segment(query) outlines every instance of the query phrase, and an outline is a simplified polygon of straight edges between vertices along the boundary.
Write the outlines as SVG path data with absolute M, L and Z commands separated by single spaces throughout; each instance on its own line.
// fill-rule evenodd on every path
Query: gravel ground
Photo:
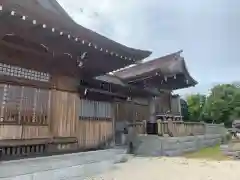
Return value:
M 133 179 L 142 180 L 178 180 L 182 179 L 187 180 L 239 180 L 240 178 L 240 161 L 214 161 L 198 159 L 174 158 L 163 157 L 165 158 L 131 158 L 128 162 L 116 165 L 114 169 L 110 171 L 90 179 L 101 180 L 135 180 Z

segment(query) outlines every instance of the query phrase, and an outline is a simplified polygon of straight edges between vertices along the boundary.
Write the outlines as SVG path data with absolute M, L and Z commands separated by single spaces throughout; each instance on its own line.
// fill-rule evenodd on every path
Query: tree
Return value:
M 199 118 L 198 120 L 203 120 L 206 122 L 223 123 L 227 126 L 231 126 L 233 120 L 240 118 L 240 87 L 238 83 L 236 84 L 237 83 L 233 84 L 219 84 L 212 88 L 210 94 L 206 96 L 199 94 L 194 94 L 188 97 L 187 99 L 189 110 L 190 115 L 190 119 L 196 121 L 197 115 Z
M 202 116 L 202 111 L 205 104 L 206 98 L 206 96 L 204 95 L 198 94 L 194 94 L 192 95 L 187 97 L 187 101 L 189 114 L 189 119 L 192 121 L 200 121 Z
M 215 121 L 217 123 L 223 123 L 227 126 L 231 126 L 232 122 L 235 118 L 239 118 L 240 96 L 240 88 L 237 86 L 233 84 L 221 84 L 223 85 L 218 85 L 212 88 L 211 92 L 206 103 L 206 113 L 208 117 Z

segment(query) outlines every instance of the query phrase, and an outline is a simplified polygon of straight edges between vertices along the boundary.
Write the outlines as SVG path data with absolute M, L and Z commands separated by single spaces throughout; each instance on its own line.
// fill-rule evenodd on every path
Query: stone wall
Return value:
M 77 180 L 84 180 L 89 176 L 93 176 L 98 173 L 105 171 L 113 167 L 113 164 L 120 161 L 126 154 L 125 149 L 111 149 L 107 150 L 103 150 L 88 152 L 79 153 L 62 155 L 49 157 L 36 158 L 32 159 L 27 159 L 15 161 L 4 162 L 0 162 L 0 180 Z
M 194 136 L 176 137 L 160 137 L 156 135 L 139 135 L 135 142 L 135 153 L 136 155 L 145 156 L 175 156 L 184 154 L 184 153 L 196 151 L 202 148 L 217 145 L 215 144 L 220 144 L 222 139 L 222 135 L 220 134 L 207 134 L 205 135 Z
M 224 126 L 224 124 L 205 124 L 205 133 L 208 134 L 226 134 L 227 130 Z

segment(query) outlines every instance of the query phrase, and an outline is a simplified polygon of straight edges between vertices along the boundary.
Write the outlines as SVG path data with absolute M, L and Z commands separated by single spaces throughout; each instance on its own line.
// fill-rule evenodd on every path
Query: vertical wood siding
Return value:
M 60 137 L 74 137 L 76 132 L 76 125 L 78 118 L 78 114 L 77 110 L 79 109 L 79 99 L 78 94 L 53 90 L 52 91 L 52 111 L 51 121 L 50 125 L 53 136 Z
M 98 146 L 98 145 L 107 141 L 112 138 L 113 138 L 113 126 L 111 121 L 107 120 L 100 120 L 102 121 L 90 119 L 88 120 L 82 120 L 80 119 L 77 124 L 77 132 L 76 132 L 79 143 L 79 146 L 82 148 L 89 148 Z
M 0 100 L 1 110 L 0 139 L 32 139 L 39 138 L 62 137 L 75 137 L 78 139 L 80 147 L 85 148 L 95 147 L 106 141 L 113 136 L 113 127 L 111 119 L 111 104 L 107 102 L 101 102 L 85 100 L 81 100 L 78 94 L 54 90 L 45 90 L 28 87 L 5 85 L 0 85 Z
M 171 94 L 169 93 L 164 93 L 158 98 L 158 102 L 156 104 L 156 110 L 157 114 L 163 114 L 170 110 L 171 110 L 171 103 L 170 98 Z
M 149 117 L 149 106 L 144 104 L 145 105 L 140 104 L 136 104 L 129 102 L 116 102 L 115 109 L 115 113 L 114 111 L 116 121 L 140 121 L 147 120 Z
M 49 90 L 40 89 L 29 87 L 19 86 L 15 86 L 7 84 L 0 84 L 0 139 L 23 139 L 42 138 L 49 137 L 50 133 L 48 125 L 50 116 L 50 103 L 51 91 Z
M 80 99 L 78 93 L 72 93 L 53 90 L 52 95 L 52 116 L 51 129 L 54 137 L 77 137 L 80 148 L 88 148 L 95 147 L 112 137 L 113 133 L 113 127 L 111 119 L 111 104 L 107 102 L 102 102 L 92 101 Z
M 39 89 L 30 87 L 18 86 L 14 86 L 6 84 L 1 84 L 0 87 L 0 123 L 23 124 L 48 125 L 49 119 L 51 94 L 50 90 Z
M 50 136 L 50 132 L 48 126 L 33 126 L 15 125 L 0 125 L 0 140 L 21 139 L 30 139 L 45 138 L 49 138 Z
M 80 99 L 80 106 L 79 113 L 79 117 L 86 118 L 100 118 L 98 119 L 105 118 L 111 118 L 112 114 L 111 109 L 111 103 L 107 102 L 92 101 L 90 100 Z

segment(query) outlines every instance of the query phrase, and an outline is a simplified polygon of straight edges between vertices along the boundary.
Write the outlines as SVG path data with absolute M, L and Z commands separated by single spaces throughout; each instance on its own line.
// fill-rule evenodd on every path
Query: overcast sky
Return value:
M 173 0 L 57 0 L 73 18 L 78 23 L 125 45 L 153 51 L 151 58 L 162 56 L 182 49 L 189 70 L 191 74 L 199 83 L 195 88 L 188 88 L 180 93 L 205 92 L 214 84 L 235 81 L 240 81 L 240 19 L 240 0 L 183 0 L 179 1 Z

